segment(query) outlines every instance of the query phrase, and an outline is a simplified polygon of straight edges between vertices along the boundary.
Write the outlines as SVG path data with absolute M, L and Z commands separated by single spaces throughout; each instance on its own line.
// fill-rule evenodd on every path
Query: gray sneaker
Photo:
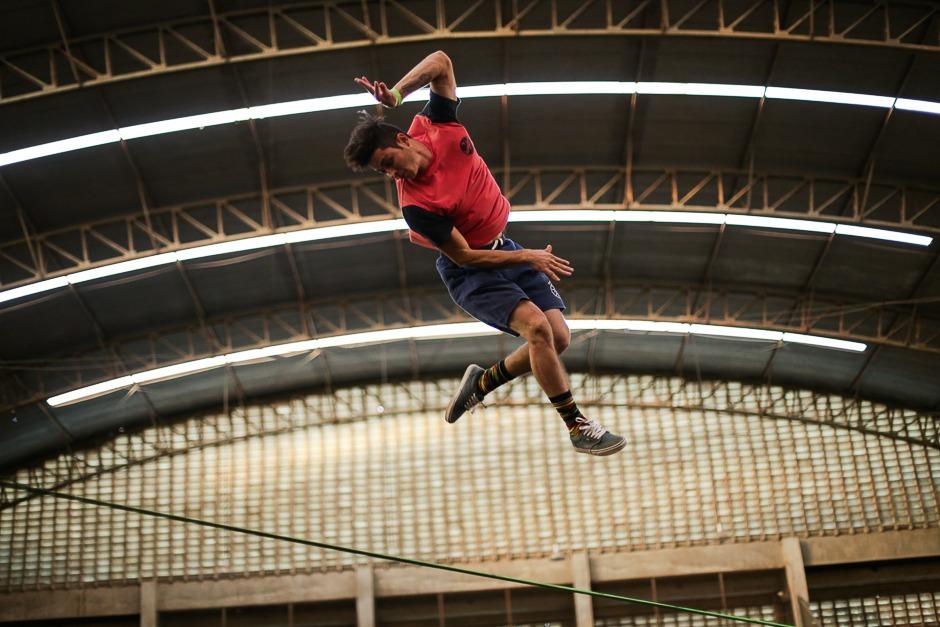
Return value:
M 569 432 L 572 444 L 577 452 L 598 456 L 606 456 L 617 452 L 625 447 L 626 441 L 624 437 L 612 433 L 596 421 L 581 417 L 577 417 L 575 426 Z
M 445 419 L 448 423 L 454 423 L 466 412 L 471 412 L 483 401 L 483 394 L 479 393 L 478 382 L 485 370 L 476 364 L 472 364 L 467 367 L 458 387 L 446 410 Z

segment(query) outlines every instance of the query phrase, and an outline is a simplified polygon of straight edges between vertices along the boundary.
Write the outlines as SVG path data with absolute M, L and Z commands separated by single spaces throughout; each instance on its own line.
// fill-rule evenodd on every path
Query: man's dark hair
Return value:
M 397 146 L 396 135 L 403 131 L 395 126 L 384 122 L 384 117 L 364 111 L 359 111 L 359 122 L 353 129 L 344 151 L 345 162 L 351 169 L 358 172 L 367 168 L 375 150 L 379 148 Z

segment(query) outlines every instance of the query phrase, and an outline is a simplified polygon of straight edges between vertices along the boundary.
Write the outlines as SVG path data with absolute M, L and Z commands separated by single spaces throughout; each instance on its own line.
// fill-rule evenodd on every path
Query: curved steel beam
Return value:
M 906 229 L 940 237 L 940 189 L 924 189 L 886 182 L 872 183 L 862 178 L 846 179 L 771 172 L 756 173 L 743 170 L 660 169 L 589 166 L 509 168 L 511 184 L 505 192 L 516 210 L 576 209 L 661 210 L 755 214 L 761 216 L 823 221 L 880 228 Z M 0 291 L 75 272 L 161 253 L 280 232 L 399 217 L 396 194 L 389 180 L 382 178 L 366 178 L 206 199 L 192 203 L 124 215 L 39 234 L 0 245 L 0 277 Z M 500 179 L 505 169 L 494 169 Z
M 414 6 L 404 0 L 320 0 L 211 14 L 61 41 L 0 55 L 0 105 L 123 80 L 224 64 L 342 49 L 446 39 L 515 38 L 523 36 L 666 36 L 731 38 L 860 45 L 935 53 L 940 50 L 940 38 L 932 28 L 939 12 L 935 3 L 924 0 L 885 0 L 865 6 L 851 0 L 799 3 L 799 8 L 781 7 L 777 0 L 702 0 L 694 4 L 681 0 L 640 0 L 628 3 L 617 0 L 530 0 L 507 7 L 503 0 L 446 0 Z
M 916 307 L 893 306 L 889 303 L 840 302 L 815 293 L 810 300 L 795 293 L 758 291 L 748 288 L 663 284 L 603 284 L 574 282 L 565 291 L 569 319 L 635 319 L 745 327 L 824 336 L 931 353 L 940 355 L 940 320 L 925 318 Z M 221 347 L 207 341 L 203 326 L 198 324 L 155 330 L 149 333 L 112 340 L 130 371 L 138 372 L 233 352 L 314 339 L 306 329 L 318 329 L 320 337 L 414 326 L 469 321 L 465 314 L 440 289 L 416 290 L 377 294 L 353 300 L 334 299 L 294 303 L 278 308 L 232 313 L 205 322 L 216 331 Z M 21 385 L 14 385 L 10 378 L 0 379 L 0 412 L 41 401 L 51 396 L 106 380 L 103 374 L 111 364 L 93 349 L 50 358 L 46 364 L 30 361 L 30 368 L 18 373 L 33 394 L 26 398 Z M 7 365 L 16 372 L 14 362 Z
M 397 390 L 403 398 L 426 399 L 428 395 L 412 388 L 427 381 L 388 383 L 380 387 L 355 388 L 305 397 L 304 402 L 292 403 L 294 411 L 283 413 L 270 409 L 265 420 L 250 420 L 245 411 L 236 411 L 224 421 L 212 420 L 212 414 L 197 417 L 198 428 L 175 429 L 171 426 L 161 426 L 121 437 L 123 441 L 111 439 L 95 451 L 64 454 L 40 467 L 20 472 L 15 476 L 25 483 L 45 489 L 59 489 L 102 475 L 201 448 L 226 445 L 233 442 L 311 428 L 332 420 L 330 408 L 341 402 L 333 397 L 359 393 L 373 399 L 384 408 L 383 418 L 396 414 L 394 399 Z M 928 415 L 816 392 L 794 391 L 771 385 L 751 385 L 725 381 L 694 381 L 651 376 L 644 387 L 660 392 L 655 400 L 633 401 L 614 405 L 626 409 L 664 409 L 686 411 L 712 411 L 829 426 L 897 440 L 939 450 L 938 433 L 939 423 Z M 579 404 L 588 407 L 614 406 L 605 396 L 617 382 L 627 378 L 620 375 L 585 375 L 585 384 L 579 387 Z M 0 490 L 0 511 L 30 499 Z M 515 404 L 523 407 L 545 402 L 539 395 Z M 423 411 L 444 410 L 443 405 L 423 404 Z M 439 387 L 450 382 L 437 380 L 430 383 Z M 358 417 L 362 420 L 375 419 L 378 415 Z M 443 391 L 439 398 L 448 398 Z M 232 423 L 244 423 L 240 428 Z

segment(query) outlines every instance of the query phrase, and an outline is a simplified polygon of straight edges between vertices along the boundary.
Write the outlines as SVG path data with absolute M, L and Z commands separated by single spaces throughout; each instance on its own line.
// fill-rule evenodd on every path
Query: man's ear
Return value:
M 407 134 L 403 132 L 398 132 L 396 136 L 396 140 L 400 147 L 407 147 L 409 143 L 411 138 Z

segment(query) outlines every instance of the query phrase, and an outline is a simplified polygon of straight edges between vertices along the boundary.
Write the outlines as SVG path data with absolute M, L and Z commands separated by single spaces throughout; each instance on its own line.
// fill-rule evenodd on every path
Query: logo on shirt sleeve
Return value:
M 473 154 L 474 150 L 473 144 L 468 136 L 464 136 L 460 141 L 460 149 L 465 155 L 469 155 Z

